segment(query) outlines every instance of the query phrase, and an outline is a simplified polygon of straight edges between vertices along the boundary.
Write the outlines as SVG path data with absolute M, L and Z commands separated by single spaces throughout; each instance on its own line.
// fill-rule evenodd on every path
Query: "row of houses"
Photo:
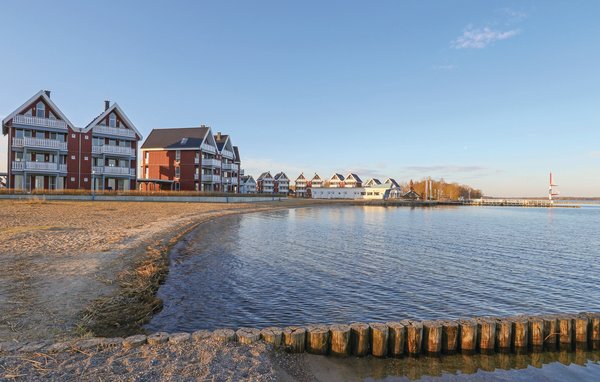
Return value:
M 419 199 L 420 195 L 412 189 L 403 190 L 395 179 L 387 178 L 383 182 L 376 178 L 372 178 L 363 183 L 362 179 L 356 173 L 349 173 L 346 177 L 339 173 L 334 173 L 329 179 L 323 179 L 316 173 L 310 180 L 302 173 L 295 179 L 294 183 L 290 188 L 290 180 L 283 171 L 273 176 L 268 172 L 263 172 L 256 180 L 250 175 L 242 176 L 240 186 L 241 193 L 277 193 L 290 194 L 299 198 L 328 199 L 389 199 L 394 198 Z
M 103 111 L 84 127 L 76 127 L 52 100 L 50 91 L 40 91 L 33 96 L 2 120 L 2 134 L 8 137 L 8 172 L 2 176 L 5 187 L 29 191 L 39 189 L 128 190 L 136 189 L 149 190 L 174 190 L 239 192 L 240 177 L 243 173 L 239 150 L 233 143 L 230 136 L 218 132 L 214 135 L 209 127 L 154 129 L 141 147 L 142 163 L 138 160 L 138 146 L 143 137 L 118 104 L 105 101 Z M 138 167 L 142 172 L 138 179 Z

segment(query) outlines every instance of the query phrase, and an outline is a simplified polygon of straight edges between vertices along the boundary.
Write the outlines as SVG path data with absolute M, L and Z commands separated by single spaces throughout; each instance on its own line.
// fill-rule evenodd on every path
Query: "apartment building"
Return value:
M 346 176 L 346 177 L 343 182 L 343 187 L 350 188 L 358 188 L 362 187 L 362 181 L 360 177 L 356 174 L 355 173 L 351 173 Z
M 50 91 L 40 91 L 2 120 L 2 134 L 8 137 L 8 171 L 7 182 L 9 188 L 31 191 L 42 189 L 72 189 L 125 190 L 134 189 L 136 185 L 137 145 L 142 136 L 118 105 L 105 100 L 104 111 L 84 128 L 77 128 L 52 100 Z
M 274 193 L 274 188 L 275 180 L 270 173 L 269 171 L 263 173 L 258 177 L 256 181 L 257 185 L 257 189 L 258 193 Z
M 250 175 L 246 175 L 248 176 L 242 176 L 240 179 L 240 193 L 245 194 L 253 194 L 257 192 L 257 184 L 253 177 Z
M 289 187 L 290 181 L 286 174 L 284 172 L 280 172 L 274 176 L 274 193 L 279 194 L 283 194 L 287 195 L 289 191 Z
M 224 192 L 237 193 L 239 188 L 240 178 L 240 166 L 239 149 L 235 146 L 233 146 L 230 136 L 222 134 L 219 131 L 214 137 L 221 160 L 221 179 L 222 185 L 221 190 Z
M 338 173 L 334 173 L 329 180 L 325 183 L 325 187 L 334 188 L 343 188 L 344 186 L 344 179 L 345 179 L 343 175 Z
M 294 183 L 294 188 L 295 196 L 299 198 L 303 198 L 307 196 L 307 189 L 308 181 L 302 172 L 295 180 Z

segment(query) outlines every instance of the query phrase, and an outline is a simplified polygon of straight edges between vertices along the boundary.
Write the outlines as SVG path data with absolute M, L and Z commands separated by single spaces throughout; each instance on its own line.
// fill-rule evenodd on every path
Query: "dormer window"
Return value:
M 36 117 L 41 118 L 45 118 L 45 104 L 41 101 L 37 103 L 36 108 Z
M 109 127 L 116 127 L 117 123 L 116 116 L 114 113 L 111 113 L 109 116 Z
M 187 144 L 188 140 L 187 136 L 186 138 L 185 136 L 183 139 L 182 137 L 181 144 L 183 145 Z

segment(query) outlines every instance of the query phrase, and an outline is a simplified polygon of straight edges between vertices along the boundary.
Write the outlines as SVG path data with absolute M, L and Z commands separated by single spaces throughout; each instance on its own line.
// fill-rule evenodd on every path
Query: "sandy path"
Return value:
M 117 275 L 120 271 L 131 268 L 144 254 L 144 249 L 156 241 L 175 234 L 191 224 L 227 214 L 294 206 L 299 202 L 285 202 L 246 204 L 170 203 L 100 202 L 53 202 L 0 200 L 0 341 L 13 340 L 25 341 L 44 340 L 56 340 L 79 335 L 76 325 L 82 308 L 95 299 L 115 292 Z

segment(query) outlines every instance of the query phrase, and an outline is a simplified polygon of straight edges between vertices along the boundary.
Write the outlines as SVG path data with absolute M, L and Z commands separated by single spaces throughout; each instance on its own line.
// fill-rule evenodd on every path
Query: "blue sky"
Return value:
M 491 196 L 545 195 L 549 170 L 553 170 L 563 195 L 600 196 L 600 3 L 596 1 L 333 1 L 98 1 L 6 1 L 1 2 L 0 116 L 5 116 L 40 89 L 52 89 L 52 98 L 74 123 L 84 126 L 102 110 L 104 98 L 118 102 L 145 137 L 152 128 L 208 125 L 231 136 L 240 149 L 246 173 L 258 175 L 262 170 L 286 171 L 290 177 L 317 172 L 325 178 L 335 172 L 357 171 L 363 178 L 392 176 L 402 182 L 427 176 L 471 184 Z M 0 149 L 0 166 L 6 168 L 6 142 Z

